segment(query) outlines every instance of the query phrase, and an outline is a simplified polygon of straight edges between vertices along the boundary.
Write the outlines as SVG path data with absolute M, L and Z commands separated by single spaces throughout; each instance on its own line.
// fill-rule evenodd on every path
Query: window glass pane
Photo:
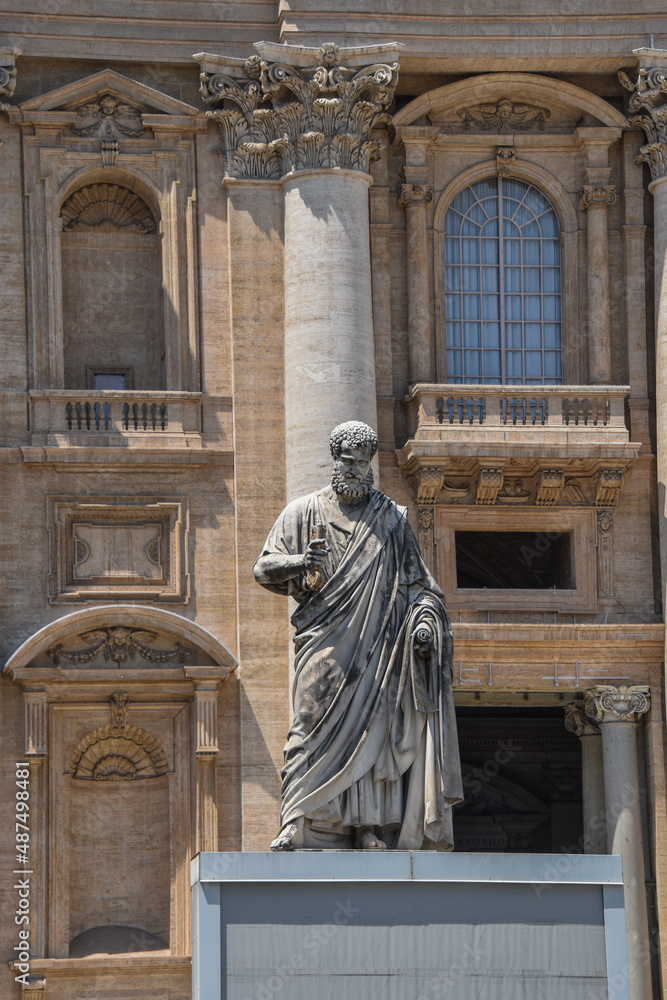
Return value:
M 505 219 L 503 222 L 503 236 L 506 238 L 517 238 L 520 234 L 520 230 L 516 227 L 512 221 Z
M 473 184 L 473 189 L 478 198 L 481 199 L 488 197 L 497 197 L 497 178 L 490 178 Z
M 541 272 L 539 268 L 535 267 L 528 267 L 524 269 L 524 279 L 523 288 L 525 292 L 540 292 L 540 284 Z
M 520 349 L 522 346 L 522 325 L 519 323 L 506 323 L 506 346 L 509 348 L 515 348 Z
M 463 326 L 464 344 L 467 347 L 479 347 L 481 343 L 481 323 L 476 323 L 464 322 Z
M 461 362 L 461 352 L 454 350 L 447 350 L 447 374 L 448 380 L 453 381 L 457 375 L 460 377 L 462 373 Z
M 543 237 L 550 237 L 557 236 L 559 232 L 558 220 L 553 211 L 539 218 L 540 227 Z
M 541 299 L 539 295 L 526 295 L 524 298 L 524 319 L 529 320 L 541 320 Z
M 523 201 L 524 205 L 530 208 L 534 214 L 539 215 L 544 212 L 552 209 L 546 197 L 541 194 L 536 188 L 530 187 L 525 194 Z
M 539 351 L 525 351 L 525 374 L 527 378 L 532 377 L 541 377 L 542 373 L 542 353 Z
M 522 250 L 523 264 L 540 266 L 540 241 L 538 240 L 529 239 L 522 242 Z
M 500 301 L 498 295 L 483 295 L 483 318 L 486 320 L 496 320 L 500 318 Z
M 494 192 L 494 196 L 483 201 L 482 206 L 488 219 L 492 219 L 497 218 L 498 211 L 497 197 Z
M 521 297 L 518 295 L 507 295 L 505 298 L 505 315 L 507 320 L 521 320 L 522 316 L 521 303 Z
M 479 296 L 467 295 L 463 295 L 463 315 L 464 319 L 480 319 L 480 300 Z
M 482 290 L 488 292 L 499 292 L 499 277 L 498 268 L 494 267 L 482 267 Z
M 524 329 L 525 347 L 540 349 L 542 348 L 542 328 L 540 323 L 526 323 Z
M 460 261 L 460 242 L 458 239 L 448 238 L 445 241 L 445 264 L 458 264 Z
M 521 201 L 526 193 L 528 186 L 525 182 L 514 179 L 505 179 L 503 182 L 503 193 L 506 197 L 516 199 Z
M 460 291 L 461 285 L 461 270 L 457 267 L 446 267 L 445 272 L 445 287 L 446 291 L 451 292 Z
M 544 292 L 560 292 L 560 270 L 555 267 L 546 267 L 542 269 L 542 274 L 543 288 Z
M 500 351 L 484 351 L 483 355 L 484 367 L 484 373 L 485 377 L 489 376 L 498 377 L 501 373 L 501 356 Z
M 519 240 L 510 239 L 504 241 L 503 246 L 504 260 L 505 264 L 520 265 L 521 263 L 521 245 Z
M 521 289 L 521 269 L 517 267 L 505 267 L 504 272 L 504 288 L 506 292 L 511 292 L 520 293 Z
M 543 263 L 547 265 L 556 265 L 560 264 L 560 246 L 557 241 L 547 240 L 542 241 L 542 255 Z
M 560 349 L 561 345 L 560 328 L 560 324 L 554 323 L 544 323 L 544 344 L 545 348 Z
M 484 348 L 498 348 L 501 346 L 500 335 L 500 323 L 483 323 L 483 344 Z
M 126 375 L 123 373 L 102 373 L 93 373 L 93 388 L 96 390 L 125 390 L 126 386 Z
M 522 235 L 524 238 L 531 237 L 540 237 L 540 229 L 536 221 L 531 221 L 522 227 Z
M 446 327 L 447 347 L 461 347 L 461 326 L 460 322 L 447 322 Z
M 462 264 L 475 264 L 479 263 L 479 240 L 464 239 L 461 241 L 462 247 Z
M 521 205 L 514 216 L 514 221 L 517 225 L 522 226 L 526 223 L 532 222 L 534 219 L 533 213 L 527 210 L 525 206 Z
M 523 375 L 522 365 L 522 357 L 521 352 L 508 351 L 506 355 L 506 369 L 508 377 L 519 378 Z
M 460 319 L 461 315 L 461 300 L 459 294 L 445 294 L 445 311 L 447 319 Z
M 476 204 L 470 208 L 467 214 L 467 218 L 479 224 L 480 226 L 487 221 L 487 216 L 480 205 Z
M 472 189 L 468 188 L 459 194 L 454 200 L 452 204 L 452 207 L 463 213 L 476 201 L 476 199 Z
M 543 299 L 544 307 L 544 317 L 548 320 L 560 320 L 560 296 L 554 295 L 545 295 Z
M 484 237 L 498 237 L 498 222 L 497 218 L 492 219 L 485 223 L 481 230 L 481 235 Z
M 461 229 L 461 233 L 465 236 L 476 236 L 479 234 L 480 228 L 478 225 L 468 219 L 463 222 Z
M 499 245 L 497 239 L 483 239 L 481 245 L 482 263 L 487 264 L 497 264 L 499 260 Z
M 468 380 L 481 377 L 481 351 L 464 350 L 464 354 L 465 376 Z
M 463 291 L 468 292 L 475 291 L 473 292 L 479 291 L 479 269 L 475 267 L 463 267 L 462 270 Z
M 545 351 L 544 356 L 544 372 L 546 376 L 553 377 L 561 377 L 561 355 L 560 351 Z

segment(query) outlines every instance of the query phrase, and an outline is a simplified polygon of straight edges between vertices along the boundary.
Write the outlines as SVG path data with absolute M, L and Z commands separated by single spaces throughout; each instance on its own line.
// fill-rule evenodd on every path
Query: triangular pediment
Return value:
M 23 113 L 46 112 L 74 112 L 80 107 L 108 94 L 117 100 L 134 108 L 142 114 L 161 114 L 165 115 L 190 116 L 199 114 L 198 109 L 110 69 L 106 69 L 97 73 L 23 103 L 19 106 Z

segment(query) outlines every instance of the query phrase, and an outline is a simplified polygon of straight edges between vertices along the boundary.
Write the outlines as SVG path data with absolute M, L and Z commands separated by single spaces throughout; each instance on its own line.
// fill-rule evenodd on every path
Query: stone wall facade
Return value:
M 660 996 L 667 941 L 667 852 L 663 696 L 667 449 L 667 301 L 663 275 L 667 238 L 667 19 L 661 7 L 563 5 L 548 20 L 521 2 L 443 12 L 442 4 L 404 0 L 382 14 L 369 2 L 155 3 L 146 14 L 121 3 L 19 5 L 0 20 L 0 231 L 2 235 L 0 437 L 3 586 L 0 789 L 12 805 L 25 769 L 29 779 L 30 973 L 21 984 L 12 963 L 20 925 L 8 918 L 0 928 L 1 996 L 56 1000 L 183 1000 L 190 995 L 189 861 L 197 850 L 265 851 L 278 828 L 282 748 L 289 723 L 290 627 L 286 603 L 256 585 L 251 568 L 284 502 L 327 483 L 328 432 L 343 419 L 364 419 L 378 429 L 377 485 L 407 509 L 430 567 L 445 592 L 455 635 L 455 686 L 469 799 L 459 816 L 460 849 L 620 852 L 624 856 L 632 1000 Z M 21 866 L 10 809 L 0 824 L 1 912 L 15 913 Z M 514 732 L 517 759 L 495 760 Z

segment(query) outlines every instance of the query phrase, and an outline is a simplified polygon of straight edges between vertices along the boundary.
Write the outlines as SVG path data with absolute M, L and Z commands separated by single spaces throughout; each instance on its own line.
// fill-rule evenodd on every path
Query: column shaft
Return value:
M 426 201 L 413 201 L 406 204 L 407 289 L 408 309 L 408 332 L 410 377 L 410 383 L 431 382 L 433 378 L 431 355 L 431 327 L 429 301 L 429 280 L 427 234 Z
M 611 379 L 610 311 L 609 296 L 609 261 L 607 215 L 607 201 L 599 202 L 591 200 L 587 204 L 587 261 L 588 283 L 588 331 L 589 381 L 594 384 L 609 384 Z M 584 202 L 588 195 L 585 191 Z
M 607 845 L 605 811 L 604 772 L 602 748 L 602 741 L 599 733 L 591 733 L 580 736 L 582 755 L 582 782 L 584 841 L 584 852 L 588 854 L 607 854 Z
M 285 370 L 286 480 L 288 501 L 322 487 L 330 478 L 329 434 L 335 425 L 346 420 L 359 420 L 377 426 L 374 341 L 373 336 L 368 193 L 371 177 L 359 171 L 322 169 L 295 173 L 284 178 L 285 204 Z
M 656 440 L 661 570 L 664 609 L 667 590 L 667 525 L 666 514 L 667 492 L 667 272 L 667 175 L 656 179 L 648 186 L 654 197 L 655 322 L 656 328 L 655 348 L 656 396 Z

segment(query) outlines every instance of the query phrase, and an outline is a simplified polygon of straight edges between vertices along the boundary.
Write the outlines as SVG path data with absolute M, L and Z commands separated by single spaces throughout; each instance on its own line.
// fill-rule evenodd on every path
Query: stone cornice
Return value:
M 600 685 L 586 692 L 585 703 L 585 712 L 589 718 L 600 724 L 616 722 L 624 722 L 635 723 L 640 715 L 644 714 L 650 709 L 650 687 L 642 685 L 624 686 Z
M 371 138 L 371 129 L 390 120 L 387 113 L 398 79 L 398 45 L 340 48 L 329 41 L 319 47 L 289 46 L 260 42 L 255 45 L 256 53 L 245 61 L 202 53 L 194 57 L 201 63 L 201 91 L 204 102 L 223 105 L 207 114 L 221 128 L 226 177 L 275 179 L 298 170 L 341 168 L 368 172 L 370 162 L 379 156 L 380 144 Z

